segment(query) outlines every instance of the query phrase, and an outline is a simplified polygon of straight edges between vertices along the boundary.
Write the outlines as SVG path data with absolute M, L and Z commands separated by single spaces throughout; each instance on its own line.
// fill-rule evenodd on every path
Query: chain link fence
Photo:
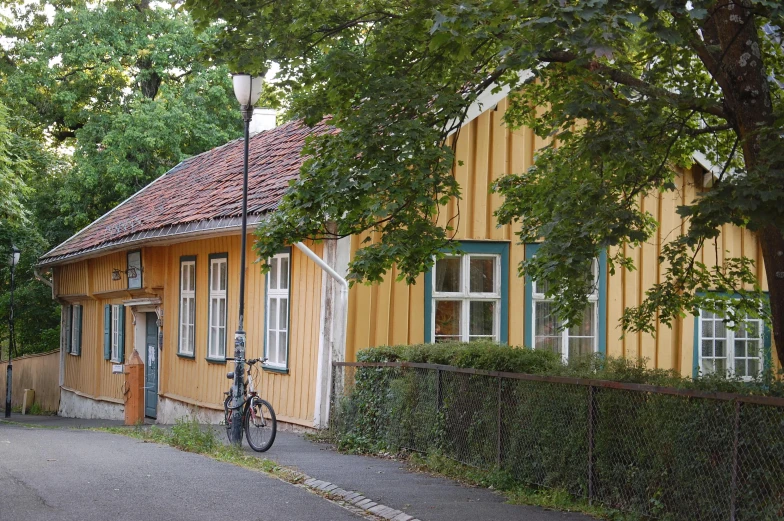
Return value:
M 423 452 L 436 452 L 473 467 L 503 470 L 516 479 L 537 486 L 555 488 L 620 510 L 676 521 L 768 521 L 784 519 L 784 399 L 780 398 L 697 391 L 618 382 L 494 372 L 418 363 L 335 363 L 333 369 L 331 428 L 337 436 L 379 446 Z

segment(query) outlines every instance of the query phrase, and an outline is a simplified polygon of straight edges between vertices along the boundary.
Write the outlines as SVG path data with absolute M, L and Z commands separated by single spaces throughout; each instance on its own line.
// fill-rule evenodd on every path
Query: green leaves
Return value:
M 654 288 L 646 304 L 624 324 L 644 330 L 643 322 L 657 319 L 650 309 L 666 306 L 665 318 L 695 309 L 696 302 L 682 296 L 715 285 L 744 287 L 750 268 L 740 260 L 721 273 L 682 261 L 727 223 L 758 229 L 774 224 L 781 229 L 784 188 L 781 163 L 784 110 L 776 77 L 784 76 L 782 49 L 776 40 L 784 21 L 779 3 L 765 0 L 752 1 L 754 27 L 766 26 L 769 36 L 756 35 L 764 74 L 757 74 L 755 88 L 735 90 L 724 59 L 731 38 L 719 38 L 711 21 L 727 14 L 715 0 L 536 1 L 482 0 L 451 3 L 338 0 L 328 6 L 316 0 L 278 2 L 189 0 L 186 4 L 203 28 L 217 27 L 218 36 L 211 57 L 261 70 L 280 63 L 279 85 L 290 95 L 290 117 L 301 117 L 311 124 L 326 118 L 340 131 L 314 140 L 301 179 L 293 185 L 276 213 L 260 227 L 258 249 L 263 259 L 285 242 L 356 235 L 365 238 L 350 267 L 352 280 L 377 281 L 396 264 L 400 276 L 412 282 L 448 244 L 453 230 L 437 227 L 440 207 L 459 197 L 460 189 L 452 176 L 451 134 L 459 128 L 468 107 L 489 85 L 511 88 L 505 123 L 510 129 L 526 126 L 554 144 L 539 151 L 535 167 L 526 172 L 511 172 L 494 187 L 504 198 L 495 215 L 500 223 L 515 224 L 520 242 L 545 240 L 535 259 L 520 266 L 520 270 L 550 283 L 560 315 L 578 321 L 588 285 L 586 275 L 591 260 L 608 248 L 639 245 L 651 238 L 658 223 L 638 204 L 643 194 L 674 190 L 674 167 L 690 168 L 697 150 L 723 171 L 713 188 L 681 212 L 692 224 L 672 255 L 672 285 Z M 757 124 L 740 125 L 743 113 L 732 101 L 756 96 L 756 105 L 773 111 Z M 617 254 L 610 267 L 634 268 L 632 260 Z M 750 159 L 754 137 L 760 135 L 758 156 Z M 526 70 L 534 76 L 523 86 L 520 74 Z

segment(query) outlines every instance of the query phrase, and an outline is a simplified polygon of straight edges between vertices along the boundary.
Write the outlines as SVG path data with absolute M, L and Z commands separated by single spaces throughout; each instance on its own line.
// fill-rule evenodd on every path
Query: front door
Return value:
M 147 417 L 156 418 L 157 414 L 158 382 L 158 338 L 157 317 L 156 313 L 146 313 L 146 332 L 145 339 L 146 353 L 145 376 L 145 414 Z

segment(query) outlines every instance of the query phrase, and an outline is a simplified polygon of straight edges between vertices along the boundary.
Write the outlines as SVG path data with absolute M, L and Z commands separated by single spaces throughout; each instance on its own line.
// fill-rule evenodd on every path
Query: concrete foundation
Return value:
M 98 400 L 81 396 L 73 392 L 63 388 L 60 395 L 60 403 L 58 413 L 59 416 L 70 418 L 93 419 L 124 420 L 124 405 Z
M 198 423 L 205 424 L 220 424 L 223 420 L 223 412 L 212 409 L 200 407 L 162 396 L 158 397 L 156 424 L 173 424 L 180 419 L 185 419 L 189 420 L 195 418 Z

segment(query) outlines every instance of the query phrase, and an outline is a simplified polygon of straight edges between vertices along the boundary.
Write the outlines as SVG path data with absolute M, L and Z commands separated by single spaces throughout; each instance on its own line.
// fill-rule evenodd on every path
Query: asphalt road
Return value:
M 91 431 L 34 429 L 0 423 L 0 521 L 122 521 L 126 520 L 163 521 L 185 520 L 280 521 L 356 521 L 362 518 L 304 489 L 265 475 L 157 444 L 145 443 L 123 436 Z

